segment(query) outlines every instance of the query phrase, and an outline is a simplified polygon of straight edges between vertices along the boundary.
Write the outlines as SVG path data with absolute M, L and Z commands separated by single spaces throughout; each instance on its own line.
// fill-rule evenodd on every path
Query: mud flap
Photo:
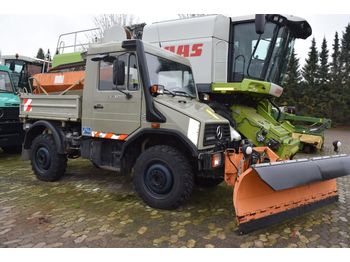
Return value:
M 252 167 L 263 181 L 275 191 L 288 189 L 316 182 L 328 180 L 348 175 L 350 175 L 350 156 L 346 155 L 338 155 L 334 156 L 320 157 L 308 159 L 285 161 L 254 165 Z

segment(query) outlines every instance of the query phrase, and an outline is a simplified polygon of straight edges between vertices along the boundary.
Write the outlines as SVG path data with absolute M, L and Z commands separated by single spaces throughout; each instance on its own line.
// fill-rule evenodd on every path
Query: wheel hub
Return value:
M 36 163 L 39 168 L 43 170 L 48 170 L 50 166 L 51 160 L 50 154 L 48 149 L 45 147 L 41 147 L 37 150 L 36 155 Z
M 173 183 L 173 179 L 171 171 L 165 166 L 161 164 L 153 164 L 145 173 L 145 184 L 150 191 L 155 194 L 165 194 L 169 193 L 172 187 Z

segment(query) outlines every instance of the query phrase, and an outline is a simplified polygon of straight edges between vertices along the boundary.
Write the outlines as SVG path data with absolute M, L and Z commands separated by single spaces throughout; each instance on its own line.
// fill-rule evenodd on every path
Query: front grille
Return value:
M 3 107 L 1 108 L 0 109 L 0 122 L 8 120 L 18 120 L 19 118 L 19 107 Z
M 230 142 L 230 129 L 229 124 L 206 124 L 205 127 L 204 138 L 203 145 L 205 146 L 214 145 L 220 142 L 221 143 L 226 143 Z M 217 130 L 220 125 L 222 133 L 222 137 L 220 140 L 217 135 Z

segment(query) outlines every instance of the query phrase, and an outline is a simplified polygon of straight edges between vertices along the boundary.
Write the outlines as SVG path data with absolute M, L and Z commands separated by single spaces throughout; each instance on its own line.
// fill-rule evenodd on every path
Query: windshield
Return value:
M 2 71 L 0 71 L 0 92 L 10 92 L 12 93 L 13 91 L 11 81 L 8 72 Z
M 254 22 L 235 24 L 234 27 L 234 39 L 232 72 L 232 78 L 233 82 L 241 82 L 246 77 L 275 83 L 281 86 L 294 42 L 294 37 L 291 36 L 289 29 L 270 22 L 266 23 L 264 32 L 259 41 L 259 36 L 255 31 L 255 26 Z
M 146 53 L 147 64 L 150 78 L 151 85 L 161 85 L 171 92 L 175 93 L 177 95 L 188 95 L 192 97 L 197 97 L 195 84 L 191 68 L 192 67 L 153 55 Z

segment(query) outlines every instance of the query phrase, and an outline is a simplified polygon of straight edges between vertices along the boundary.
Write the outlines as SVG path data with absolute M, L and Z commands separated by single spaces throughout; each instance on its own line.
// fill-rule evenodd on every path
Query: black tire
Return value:
M 22 149 L 21 145 L 17 145 L 19 146 L 14 146 L 2 147 L 3 151 L 8 154 L 17 154 L 21 153 Z
M 31 161 L 32 169 L 39 180 L 50 182 L 56 181 L 60 179 L 64 175 L 67 165 L 67 156 L 63 154 L 59 154 L 57 151 L 57 146 L 52 136 L 47 134 L 42 134 L 35 138 L 32 143 L 31 150 Z
M 303 148 L 303 152 L 307 154 L 311 154 L 316 152 L 317 150 L 315 146 L 308 144 L 304 144 Z
M 163 209 L 174 209 L 178 207 L 191 196 L 193 188 L 193 173 L 192 168 L 185 156 L 179 151 L 172 147 L 164 145 L 158 145 L 147 149 L 139 156 L 134 167 L 134 176 L 133 181 L 136 192 L 143 200 L 146 204 L 154 208 Z

